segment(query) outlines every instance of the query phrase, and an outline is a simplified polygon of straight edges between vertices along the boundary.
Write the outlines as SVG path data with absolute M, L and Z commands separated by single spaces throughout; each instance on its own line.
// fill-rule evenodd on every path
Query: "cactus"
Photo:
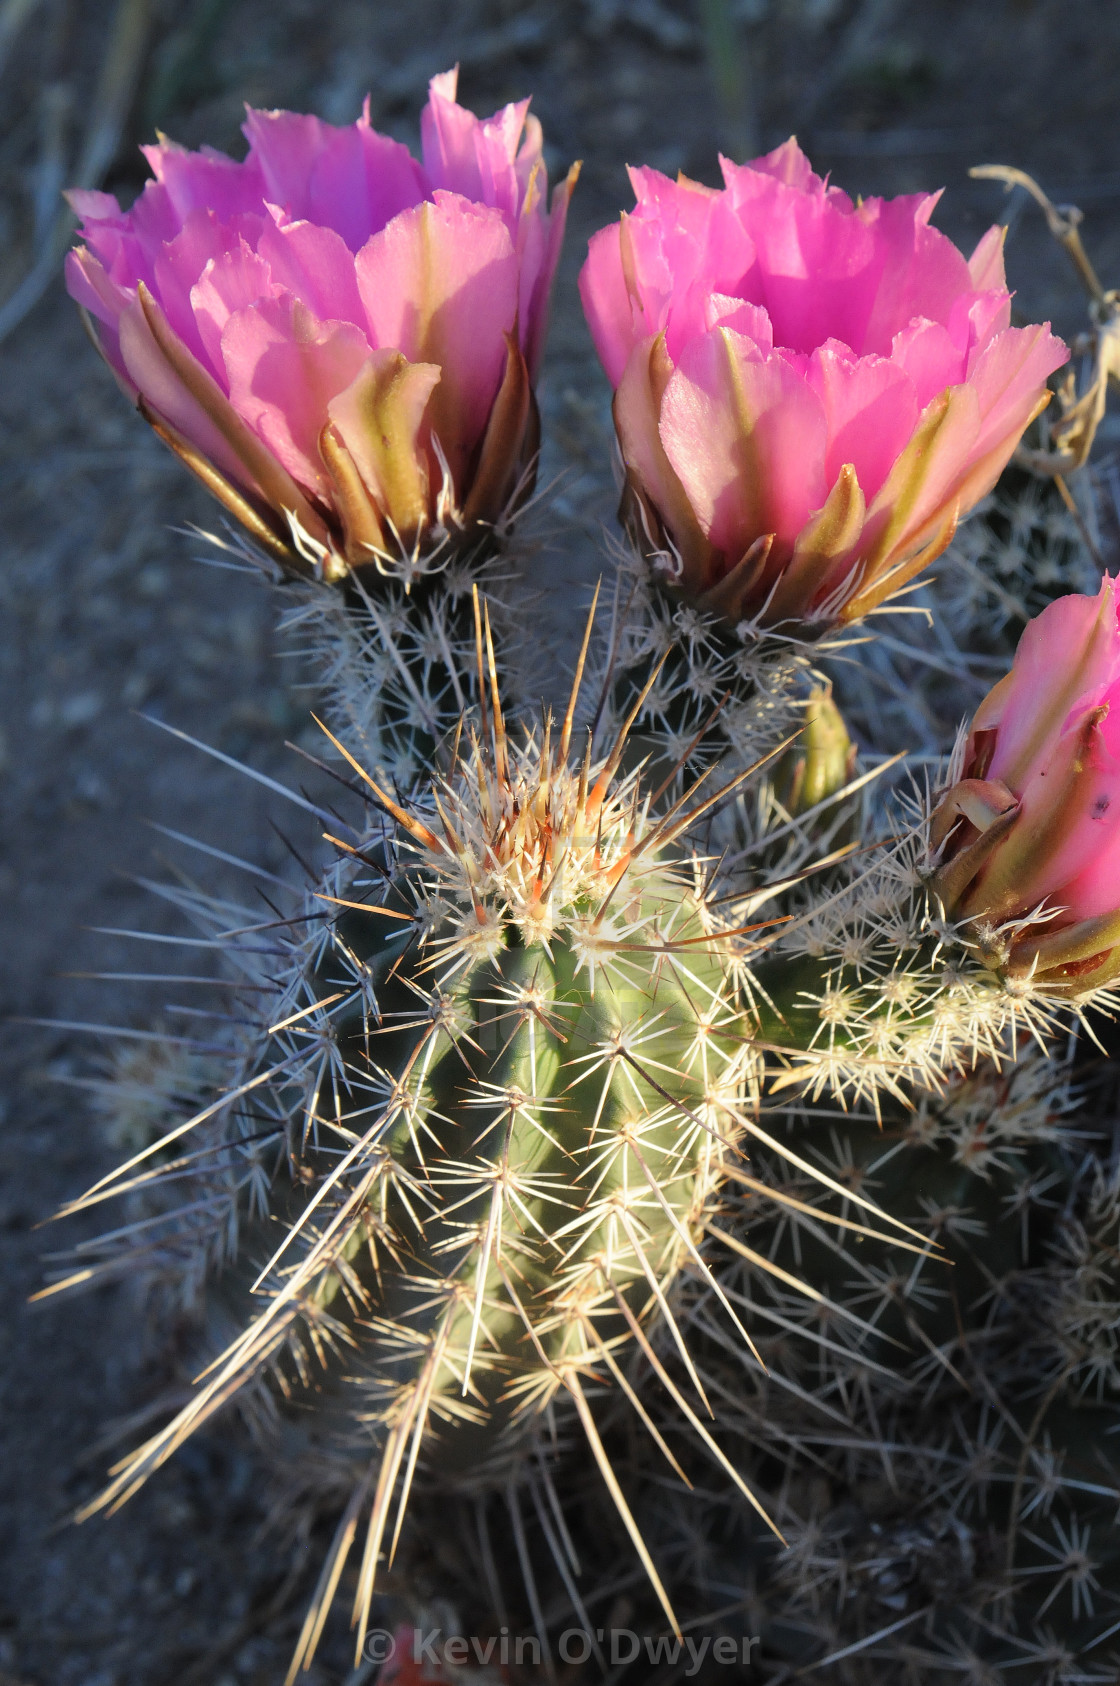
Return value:
M 1044 328 L 1008 328 L 996 230 L 966 265 L 913 202 L 856 207 L 816 177 L 794 143 L 730 174 L 723 196 L 636 175 L 641 213 L 593 241 L 584 291 L 615 392 L 630 546 L 619 558 L 610 631 L 593 654 L 594 604 L 564 714 L 529 722 L 524 605 L 513 602 L 508 529 L 532 487 L 538 433 L 531 384 L 567 195 L 544 246 L 538 135 L 451 116 L 453 81 L 433 83 L 424 156 L 441 181 L 352 257 L 377 334 L 260 295 L 220 344 L 225 389 L 178 334 L 140 276 L 107 271 L 120 230 L 108 202 L 92 202 L 70 285 L 103 308 L 105 354 L 156 383 L 146 413 L 248 528 L 240 558 L 293 572 L 285 624 L 326 692 L 326 742 L 360 810 L 346 820 L 302 797 L 331 850 L 267 917 L 181 889 L 172 898 L 224 956 L 235 1011 L 209 1045 L 148 1030 L 99 1096 L 131 1158 L 70 1209 L 123 1199 L 127 1222 L 82 1248 L 51 1290 L 129 1276 L 196 1319 L 201 1374 L 170 1422 L 125 1459 L 83 1515 L 122 1503 L 219 1409 L 238 1403 L 299 1505 L 334 1510 L 336 1529 L 287 1679 L 309 1667 L 347 1572 L 358 1656 L 383 1593 L 406 1625 L 422 1612 L 423 1519 L 450 1501 L 478 1527 L 479 1563 L 457 1561 L 455 1594 L 499 1616 L 507 1596 L 527 1608 L 543 1645 L 558 1611 L 594 1631 L 577 1567 L 605 1569 L 620 1527 L 635 1551 L 651 1623 L 705 1622 L 726 1603 L 757 1616 L 773 1670 L 838 1669 L 837 1679 L 989 1677 L 1013 1665 L 1041 1683 L 1108 1645 L 1118 1596 L 1100 1521 L 1119 1495 L 1107 1417 L 1116 1385 L 1117 1180 L 1097 1136 L 1077 1147 L 1086 1106 L 1061 1045 L 1116 999 L 1120 918 L 1080 847 L 1108 817 L 1104 685 L 1120 685 L 1120 641 L 1110 596 L 1049 621 L 1061 661 L 1044 685 L 1025 663 L 987 698 L 943 770 L 947 699 L 907 682 L 914 663 L 965 682 L 961 648 L 997 600 L 978 660 L 1003 661 L 1005 624 L 1084 568 L 1085 518 L 1006 481 L 956 555 L 974 585 L 942 617 L 938 652 L 918 651 L 851 626 L 932 561 L 1008 459 L 1066 351 Z M 784 347 L 785 269 L 765 310 L 737 265 L 734 226 L 752 220 L 761 275 L 778 259 L 769 236 L 825 215 L 863 252 L 865 353 Z M 324 378 L 245 418 L 237 337 L 284 360 L 297 345 Z M 928 782 L 875 802 L 899 719 L 921 725 Z M 915 272 L 937 255 L 955 314 L 914 351 Z M 1062 763 L 1071 801 L 1037 794 L 1076 690 L 1084 730 Z M 522 1591 L 502 1584 L 489 1540 L 499 1505 L 512 1523 Z M 988 777 L 996 728 L 1037 706 L 1046 718 Z M 376 280 L 389 247 L 413 253 L 391 324 Z M 821 276 L 797 334 L 833 320 L 833 276 Z M 506 277 L 459 301 L 457 255 Z M 457 209 L 445 171 L 465 171 L 484 199 Z M 1072 388 L 1057 438 L 1068 455 L 1079 439 Z M 560 1470 L 591 1519 L 571 1522 L 558 1496 Z M 841 710 L 850 696 L 866 743 L 860 758 Z M 648 1480 L 651 1444 L 668 1465 L 663 1486 Z M 893 694 L 891 720 L 877 718 L 873 684 Z M 943 608 L 946 587 L 927 583 L 917 601 Z M 1030 565 L 1005 588 L 1009 555 Z
M 756 1126 L 742 1107 L 753 1095 L 759 1057 L 739 1019 L 741 929 L 709 904 L 701 870 L 673 846 L 728 787 L 653 811 L 635 773 L 619 775 L 625 731 L 602 762 L 571 753 L 580 674 L 561 725 L 549 719 L 519 747 L 506 732 L 491 647 L 484 738 L 473 736 L 422 808 L 405 809 L 334 739 L 370 793 L 370 813 L 312 895 L 328 924 L 291 944 L 291 970 L 264 1006 L 271 1028 L 246 1050 L 238 1083 L 137 1156 L 89 1200 L 135 1186 L 139 1165 L 175 1145 L 175 1155 L 151 1183 L 237 1164 L 249 1131 L 245 1096 L 286 1150 L 267 1196 L 271 1223 L 247 1222 L 237 1264 L 211 1291 L 238 1329 L 176 1420 L 129 1458 L 91 1510 L 124 1498 L 222 1404 L 271 1373 L 281 1391 L 311 1390 L 318 1403 L 317 1454 L 353 1482 L 346 1517 L 292 1669 L 310 1658 L 362 1511 L 370 1514 L 355 1611 L 360 1649 L 386 1530 L 395 1545 L 416 1471 L 469 1489 L 503 1484 L 538 1442 L 542 1418 L 576 1417 L 655 1587 L 662 1583 L 602 1448 L 587 1387 L 611 1382 L 649 1419 L 626 1374 L 628 1348 L 640 1350 L 670 1391 L 675 1407 L 749 1499 L 753 1497 L 700 1418 L 709 1408 L 696 1374 L 683 1389 L 670 1378 L 646 1331 L 656 1321 L 676 1330 L 672 1304 L 682 1267 L 696 1271 L 720 1294 L 698 1248 L 711 1202 Z M 723 1305 L 738 1339 L 746 1335 L 726 1298 Z M 675 1345 L 687 1372 L 689 1348 L 678 1330 Z M 206 1145 L 183 1152 L 196 1128 Z

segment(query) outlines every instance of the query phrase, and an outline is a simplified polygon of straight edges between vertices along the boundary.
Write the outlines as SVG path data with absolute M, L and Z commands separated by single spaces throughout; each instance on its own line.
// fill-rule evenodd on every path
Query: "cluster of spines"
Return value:
M 719 1408 L 719 1441 L 766 1496 L 787 1544 L 769 1542 L 728 1492 L 715 1491 L 652 1399 L 651 1409 L 695 1489 L 655 1481 L 616 1423 L 611 1447 L 678 1610 L 718 1629 L 722 1612 L 758 1638 L 751 1662 L 779 1681 L 826 1670 L 846 1686 L 1024 1679 L 1041 1686 L 1067 1681 L 1111 1682 L 1120 1659 L 1120 1593 L 1112 1531 L 1120 1490 L 1110 1438 L 1118 1345 L 1116 1249 L 1120 1183 L 1079 1128 L 1086 1102 L 1065 1066 L 1033 1050 L 1002 1071 L 988 1065 L 882 1120 L 833 1118 L 815 1108 L 785 1109 L 785 1130 L 813 1169 L 800 1174 L 786 1157 L 752 1145 L 753 1187 L 725 1183 L 706 1258 L 738 1312 L 749 1320 L 767 1370 L 748 1363 L 717 1316 L 711 1288 L 692 1277 L 680 1302 L 698 1375 Z M 858 1200 L 883 1198 L 926 1242 L 869 1235 Z M 653 1632 L 658 1616 L 632 1587 L 628 1626 Z M 594 1555 L 594 1522 L 579 1539 L 590 1583 L 611 1569 Z M 818 1173 L 852 1190 L 851 1207 L 824 1206 Z M 643 1665 L 644 1653 L 625 1679 L 673 1679 Z M 663 1362 L 679 1365 L 662 1337 Z M 579 1494 L 594 1515 L 594 1490 Z
M 945 1258 L 880 1248 L 809 1214 L 820 1199 L 812 1182 L 784 1189 L 799 1201 L 778 1220 L 761 1200 L 740 1214 L 739 1232 L 754 1242 L 755 1262 L 729 1252 L 724 1284 L 770 1310 L 784 1336 L 787 1367 L 806 1384 L 801 1405 L 786 1399 L 781 1434 L 764 1399 L 747 1408 L 740 1430 L 757 1451 L 787 1468 L 790 1511 L 775 1509 L 793 1549 L 774 1561 L 765 1602 L 775 1650 L 855 1683 L 896 1677 L 949 1682 L 971 1654 L 978 1678 L 1062 1679 L 1059 1662 L 1087 1680 L 1112 1678 L 1120 1629 L 1120 1586 L 1112 1567 L 1111 1527 L 1120 1490 L 1108 1440 L 1117 1348 L 1117 1179 L 1078 1138 L 1078 1097 L 1063 1066 L 1034 1051 L 1003 1072 L 988 1066 L 887 1119 L 885 1133 L 860 1123 L 810 1126 L 810 1158 L 881 1200 L 944 1250 Z M 789 1286 L 797 1252 L 827 1293 L 830 1316 Z M 708 1363 L 727 1348 L 703 1347 Z

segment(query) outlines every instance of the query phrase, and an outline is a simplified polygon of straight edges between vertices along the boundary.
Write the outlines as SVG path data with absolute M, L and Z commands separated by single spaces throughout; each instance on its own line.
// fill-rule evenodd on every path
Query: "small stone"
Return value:
M 102 699 L 98 693 L 92 690 L 75 693 L 58 704 L 57 717 L 60 724 L 67 730 L 77 729 L 88 724 L 98 715 L 102 707 Z

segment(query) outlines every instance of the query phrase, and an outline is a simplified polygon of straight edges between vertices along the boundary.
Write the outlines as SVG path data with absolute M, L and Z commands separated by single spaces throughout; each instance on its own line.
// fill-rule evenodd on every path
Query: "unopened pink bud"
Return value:
M 1098 595 L 1067 595 L 1050 604 L 1024 629 L 1010 673 L 993 688 L 974 716 L 958 780 L 944 796 L 933 820 L 931 840 L 941 860 L 934 886 L 954 916 L 988 928 L 1009 928 L 1003 947 L 1011 973 L 1027 973 L 1066 993 L 1080 993 L 1110 980 L 1120 969 L 1120 639 L 1116 582 L 1106 575 Z
M 969 261 L 929 223 L 937 195 L 853 201 L 815 175 L 794 140 L 742 167 L 723 161 L 723 191 L 646 169 L 631 171 L 637 209 L 593 237 L 580 282 L 585 311 L 604 366 L 615 388 L 615 419 L 627 477 L 624 511 L 633 532 L 672 589 L 730 619 L 823 626 L 857 620 L 902 585 L 945 548 L 960 516 L 990 490 L 1029 422 L 1047 402 L 1046 378 L 1069 354 L 1045 326 L 1010 329 L 1000 229 L 989 229 Z

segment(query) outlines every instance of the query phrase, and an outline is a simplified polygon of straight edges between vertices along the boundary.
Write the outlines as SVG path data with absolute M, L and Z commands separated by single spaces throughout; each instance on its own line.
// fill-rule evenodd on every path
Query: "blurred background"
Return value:
M 0 0 L 0 912 L 3 1013 L 140 1026 L 161 1022 L 162 994 L 150 985 L 92 982 L 68 973 L 189 969 L 178 952 L 102 933 L 142 925 L 159 933 L 159 912 L 139 879 L 199 867 L 146 819 L 274 867 L 287 853 L 268 792 L 142 722 L 145 711 L 293 785 L 304 772 L 283 742 L 306 734 L 310 698 L 296 690 L 273 635 L 275 601 L 250 578 L 200 565 L 192 524 L 214 527 L 215 510 L 131 411 L 87 342 L 58 277 L 73 226 L 59 193 L 71 184 L 106 187 L 128 202 L 145 179 L 138 145 L 159 130 L 192 147 L 207 143 L 240 155 L 243 103 L 313 110 L 336 122 L 352 120 L 368 90 L 376 126 L 414 145 L 428 77 L 458 61 L 461 99 L 482 114 L 531 92 L 553 181 L 578 157 L 585 161 L 558 283 L 542 397 L 554 534 L 540 554 L 542 642 L 562 652 L 579 586 L 595 577 L 613 510 L 609 397 L 579 311 L 575 280 L 589 234 L 629 203 L 626 161 L 717 182 L 719 149 L 743 160 L 796 132 L 818 168 L 855 195 L 947 187 L 937 221 L 967 249 L 994 219 L 1009 221 L 1008 271 L 1020 314 L 1074 334 L 1084 323 L 1084 299 L 1033 205 L 966 174 L 971 163 L 1006 162 L 1032 171 L 1055 200 L 1082 207 L 1085 243 L 1106 286 L 1120 283 L 1120 6 L 1106 0 L 716 0 L 410 0 Z M 82 1083 L 95 1045 L 76 1031 L 6 1025 L 0 1139 L 0 1686 L 278 1686 L 316 1560 L 271 1533 L 253 1465 L 233 1437 L 200 1438 L 118 1518 L 73 1529 L 65 1520 L 112 1459 L 104 1436 L 152 1399 L 166 1378 L 123 1294 L 26 1307 L 49 1247 L 71 1245 L 82 1230 L 35 1228 L 114 1159 Z M 311 1678 L 320 1686 L 360 1686 L 341 1648 L 326 1647 Z M 235 881 L 216 860 L 202 874 L 211 888 Z

